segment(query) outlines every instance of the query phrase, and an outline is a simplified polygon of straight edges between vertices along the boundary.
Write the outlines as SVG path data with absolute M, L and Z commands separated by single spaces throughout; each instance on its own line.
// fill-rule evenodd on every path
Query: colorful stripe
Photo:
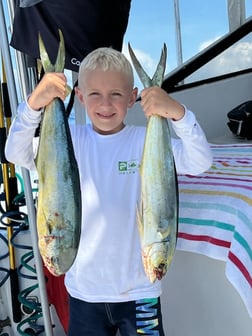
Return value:
M 211 244 L 227 248 L 230 248 L 231 243 L 230 242 L 214 238 L 210 236 L 206 235 L 195 235 L 179 232 L 178 234 L 178 238 L 185 239 L 192 241 L 202 241 L 207 242 Z
M 231 252 L 229 252 L 229 256 L 228 256 L 231 261 L 237 266 L 238 270 L 242 272 L 243 276 L 245 277 L 251 288 L 252 288 L 252 278 L 247 269 L 237 256 L 235 255 Z
M 178 249 L 195 252 L 225 261 L 228 269 L 233 271 L 228 271 L 227 275 L 230 281 L 239 292 L 252 318 L 252 282 L 251 278 L 252 260 L 252 218 L 251 214 L 252 202 L 252 145 L 240 145 L 212 145 L 214 160 L 212 167 L 206 172 L 198 176 L 179 176 L 179 218 Z

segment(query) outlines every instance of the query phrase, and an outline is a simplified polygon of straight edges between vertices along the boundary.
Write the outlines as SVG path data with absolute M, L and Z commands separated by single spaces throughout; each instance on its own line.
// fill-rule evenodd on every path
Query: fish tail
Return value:
M 41 34 L 39 32 L 39 44 L 40 56 L 41 62 L 45 72 L 62 72 L 64 71 L 65 61 L 65 45 L 63 35 L 61 30 L 60 29 L 58 30 L 60 39 L 58 51 L 56 60 L 55 64 L 52 64 L 44 44 Z

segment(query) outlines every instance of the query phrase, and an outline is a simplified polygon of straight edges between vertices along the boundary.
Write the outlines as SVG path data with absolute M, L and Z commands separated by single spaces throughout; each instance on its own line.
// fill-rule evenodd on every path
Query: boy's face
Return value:
M 128 108 L 132 107 L 137 97 L 137 89 L 132 89 L 128 79 L 125 74 L 117 71 L 103 71 L 99 69 L 87 70 L 84 75 L 81 85 L 81 89 L 76 87 L 76 93 L 81 102 L 86 108 L 88 116 L 92 123 L 94 130 L 101 134 L 112 134 L 121 130 L 124 126 L 124 121 Z

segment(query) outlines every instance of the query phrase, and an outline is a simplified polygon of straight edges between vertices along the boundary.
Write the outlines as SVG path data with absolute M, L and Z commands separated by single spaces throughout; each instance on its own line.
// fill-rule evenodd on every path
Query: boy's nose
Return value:
M 106 96 L 103 96 L 101 101 L 101 105 L 106 106 L 107 106 L 111 105 L 111 101 L 110 97 Z

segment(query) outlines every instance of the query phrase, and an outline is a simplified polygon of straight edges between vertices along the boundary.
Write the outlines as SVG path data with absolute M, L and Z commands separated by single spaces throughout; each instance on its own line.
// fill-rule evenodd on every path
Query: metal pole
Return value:
M 228 12 L 229 28 L 230 32 L 236 29 L 242 25 L 245 21 L 245 0 L 228 0 L 227 4 L 228 8 Z
M 52 336 L 53 332 L 47 296 L 45 281 L 45 276 L 43 270 L 43 266 L 41 257 L 39 251 L 37 241 L 36 216 L 32 192 L 32 188 L 31 184 L 29 171 L 23 168 L 22 169 L 22 173 L 24 181 L 24 187 L 26 203 L 28 212 L 29 224 L 30 231 L 33 248 L 34 257 L 36 265 L 36 271 L 38 279 L 39 285 L 39 289 L 44 322 L 45 332 L 46 336 Z M 12 111 L 16 111 L 18 104 L 17 93 L 15 85 L 14 76 L 7 34 L 3 7 L 1 0 L 0 7 L 0 17 L 1 45 L 0 45 L 2 52 L 5 64 L 6 70 L 6 75 L 8 83 L 10 93 L 10 97 L 11 107 Z M 24 64 L 18 64 L 23 73 L 25 73 Z M 23 87 L 27 89 L 27 83 L 23 83 Z
M 181 65 L 183 62 L 182 49 L 181 32 L 180 17 L 179 4 L 179 0 L 174 0 L 174 5 L 175 23 L 176 32 L 177 50 L 177 59 L 178 65 Z

